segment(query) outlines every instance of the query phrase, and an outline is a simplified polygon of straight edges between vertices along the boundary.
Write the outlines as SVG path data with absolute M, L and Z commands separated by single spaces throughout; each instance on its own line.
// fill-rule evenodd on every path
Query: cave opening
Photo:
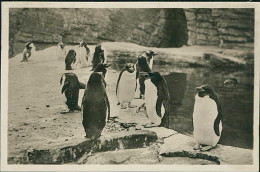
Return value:
M 188 39 L 187 26 L 187 22 L 184 10 L 182 9 L 164 9 L 165 19 L 166 19 L 163 32 L 165 33 L 163 39 L 160 44 L 159 47 L 180 47 L 187 44 Z

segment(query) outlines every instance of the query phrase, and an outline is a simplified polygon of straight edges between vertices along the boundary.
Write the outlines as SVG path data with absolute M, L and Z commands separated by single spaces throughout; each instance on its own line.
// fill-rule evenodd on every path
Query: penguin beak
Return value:
M 105 64 L 105 66 L 106 68 L 111 66 L 113 64 Z
M 204 90 L 200 87 L 196 87 L 196 91 L 199 92 L 203 91 Z

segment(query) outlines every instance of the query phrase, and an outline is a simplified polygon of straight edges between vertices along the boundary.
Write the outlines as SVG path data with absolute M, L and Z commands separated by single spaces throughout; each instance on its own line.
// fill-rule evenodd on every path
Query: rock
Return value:
M 247 164 L 248 165 L 253 163 L 253 159 L 252 150 L 244 149 L 235 147 L 227 146 L 222 145 L 218 144 L 217 147 L 207 152 L 196 151 L 192 149 L 196 144 L 194 139 L 192 137 L 186 136 L 182 134 L 176 134 L 168 138 L 164 139 L 164 144 L 161 145 L 159 153 L 163 156 L 170 157 L 186 157 L 204 159 L 208 160 L 213 161 L 219 164 L 245 165 Z
M 63 142 L 50 145 L 41 144 L 41 147 L 32 149 L 26 153 L 27 161 L 26 163 L 41 164 L 59 164 L 68 162 L 73 161 L 78 158 L 82 156 L 83 154 L 88 153 L 92 151 L 96 152 L 100 152 L 124 149 L 139 148 L 149 145 L 157 140 L 157 137 L 155 133 L 147 131 L 129 131 L 125 132 L 121 132 L 108 135 L 104 135 L 98 140 L 92 140 L 83 138 L 81 139 L 73 139 L 71 140 L 65 139 L 66 143 Z
M 46 107 L 50 107 L 50 105 L 46 105 Z
M 23 50 L 24 42 L 33 41 L 46 44 L 55 43 L 62 41 L 68 44 L 78 43 L 83 39 L 90 43 L 100 43 L 104 41 L 127 41 L 147 46 L 155 47 L 178 47 L 186 44 L 191 45 L 196 44 L 197 34 L 208 34 L 210 32 L 218 37 L 233 36 L 238 36 L 239 38 L 226 37 L 230 41 L 234 40 L 243 43 L 253 42 L 254 38 L 254 13 L 253 9 L 210 9 L 205 9 L 130 9 L 126 10 L 122 9 L 72 9 L 68 10 L 60 9 L 42 9 L 10 10 L 10 25 L 10 56 L 14 56 Z M 218 33 L 215 31 L 222 29 L 232 29 L 232 31 Z M 216 42 L 209 39 L 212 45 L 219 45 L 220 41 Z M 188 35 L 188 31 L 195 31 L 195 36 Z M 196 45 L 207 45 L 207 42 L 201 42 Z M 201 29 L 200 32 L 196 30 Z
M 148 148 L 142 148 L 140 149 L 131 149 L 115 151 L 111 151 L 103 153 L 98 153 L 93 155 L 89 157 L 85 160 L 86 162 L 85 164 L 131 164 L 154 164 L 159 163 L 159 161 L 157 157 L 157 153 L 153 150 Z
M 156 133 L 159 139 L 160 138 L 166 138 L 178 133 L 178 132 L 171 129 L 169 129 L 162 127 L 154 127 L 152 128 L 145 128 L 145 130 L 148 130 Z
M 245 60 L 241 59 L 231 56 L 221 54 L 217 53 L 210 53 L 206 52 L 208 53 L 204 53 L 204 59 L 208 61 L 208 63 L 212 63 L 214 66 L 223 67 L 245 67 L 247 63 L 246 62 Z

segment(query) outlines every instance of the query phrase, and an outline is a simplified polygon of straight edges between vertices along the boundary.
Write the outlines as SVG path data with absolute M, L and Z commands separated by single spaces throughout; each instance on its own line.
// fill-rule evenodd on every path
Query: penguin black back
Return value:
M 156 86 L 157 90 L 157 95 L 158 97 L 156 103 L 156 109 L 157 115 L 161 117 L 161 108 L 163 105 L 165 109 L 165 113 L 163 117 L 162 116 L 162 121 L 160 125 L 161 126 L 168 128 L 169 128 L 169 110 L 170 96 L 168 88 L 166 81 L 163 77 L 159 72 L 150 72 L 145 75 L 146 80 L 147 79 L 150 78 L 152 83 Z
M 71 50 L 73 49 L 69 50 L 68 54 L 66 55 L 65 62 L 65 70 L 72 70 L 71 64 L 74 63 L 75 63 L 76 59 L 76 54 L 75 50 Z
M 110 107 L 104 84 L 102 80 L 103 76 L 99 73 L 95 72 L 93 72 L 90 76 L 87 86 L 84 93 L 83 100 L 82 98 L 83 119 L 82 123 L 84 127 L 86 133 L 86 137 L 92 138 L 93 137 L 99 137 L 106 123 L 107 119 L 109 119 L 110 113 Z
M 139 72 L 151 72 L 151 70 L 148 64 L 146 57 L 142 56 L 139 56 L 137 59 L 137 66 L 136 64 L 137 68 L 136 66 L 137 69 L 135 69 Z
M 151 72 L 151 70 L 148 64 L 146 57 L 142 56 L 140 56 L 137 58 L 136 69 L 136 78 L 139 78 L 140 92 L 140 97 L 141 99 L 143 94 L 144 96 L 145 92 L 145 86 L 144 82 L 145 80 L 144 76 L 140 75 L 140 72 Z
M 97 45 L 95 48 L 95 50 L 92 61 L 93 67 L 92 65 L 92 70 L 93 70 L 97 67 L 99 63 L 104 63 L 105 60 L 104 55 L 104 50 L 103 50 L 101 45 Z
M 64 84 L 61 91 L 62 95 L 65 91 L 65 96 L 67 99 L 66 103 L 69 109 L 73 111 L 74 110 L 80 110 L 80 107 L 78 105 L 79 89 L 85 89 L 86 85 L 83 83 L 79 82 L 78 77 L 73 73 L 65 73 L 61 76 L 60 83 L 61 84 L 62 84 L 63 78 L 65 75 Z
M 209 97 L 215 101 L 217 106 L 218 114 L 214 122 L 214 130 L 217 136 L 221 135 L 220 134 L 219 129 L 219 125 L 220 121 L 223 121 L 222 108 L 222 106 L 221 105 L 217 94 L 214 90 L 210 85 L 206 84 L 196 88 L 197 92 L 199 97 L 203 97 L 208 95 Z

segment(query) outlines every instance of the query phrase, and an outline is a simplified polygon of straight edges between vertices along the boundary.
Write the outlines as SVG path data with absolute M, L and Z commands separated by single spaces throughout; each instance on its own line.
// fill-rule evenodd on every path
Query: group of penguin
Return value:
M 166 81 L 160 73 L 152 70 L 154 58 L 157 54 L 150 50 L 137 57 L 136 63 L 126 63 L 118 78 L 116 86 L 116 94 L 118 101 L 118 105 L 121 105 L 121 109 L 137 107 L 132 104 L 137 87 L 137 83 L 139 83 L 140 93 L 140 98 L 144 99 L 144 103 L 137 109 L 137 113 L 143 107 L 146 111 L 147 115 L 150 122 L 143 126 L 147 128 L 161 126 L 169 129 L 169 113 L 170 95 Z M 61 93 L 65 93 L 66 103 L 70 111 L 78 110 L 82 112 L 83 116 L 82 124 L 85 130 L 86 135 L 85 137 L 93 139 L 100 137 L 102 131 L 110 117 L 110 105 L 106 90 L 106 83 L 105 79 L 108 66 L 104 57 L 104 52 L 101 45 L 97 45 L 94 54 L 92 61 L 92 72 L 87 83 L 87 85 L 79 81 L 77 76 L 73 73 L 65 73 L 61 76 L 60 83 L 62 87 Z M 204 151 L 215 147 L 217 144 L 220 138 L 222 130 L 222 109 L 217 94 L 211 86 L 207 85 L 203 85 L 196 88 L 196 92 L 193 116 L 194 137 L 197 143 L 194 148 Z M 73 50 L 69 50 L 65 59 L 65 70 L 71 70 L 71 63 L 76 60 L 76 52 Z M 85 89 L 82 100 L 81 107 L 78 105 L 79 89 Z

